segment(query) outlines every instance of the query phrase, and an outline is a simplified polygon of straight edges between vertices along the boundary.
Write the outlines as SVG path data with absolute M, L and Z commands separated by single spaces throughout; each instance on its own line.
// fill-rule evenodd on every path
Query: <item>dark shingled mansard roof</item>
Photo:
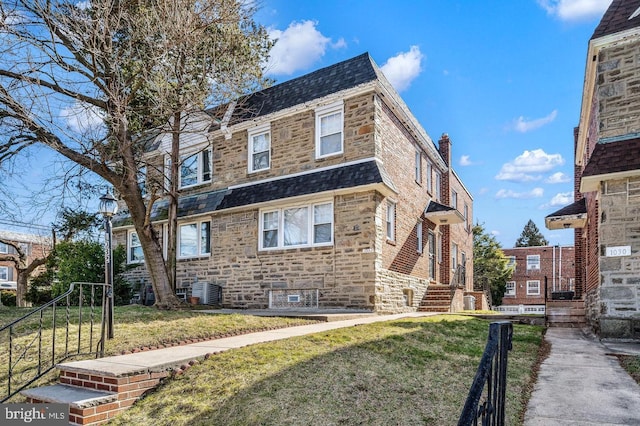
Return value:
M 348 89 L 376 80 L 378 76 L 378 67 L 368 53 L 363 54 L 273 86 L 246 96 L 238 101 L 229 125 L 235 124 L 299 105 Z M 207 112 L 221 120 L 228 106 L 223 105 L 212 109 Z M 213 129 L 220 128 L 218 123 Z
M 178 217 L 188 217 L 233 208 L 253 205 L 270 201 L 343 189 L 353 188 L 373 184 L 383 184 L 395 191 L 394 185 L 379 162 L 374 160 L 363 162 L 299 175 L 290 177 L 251 184 L 234 188 L 208 192 L 180 198 L 178 205 Z M 167 200 L 156 201 L 150 218 L 154 221 L 167 219 L 168 207 Z M 132 223 L 127 211 L 114 217 L 114 227 L 125 226 Z
M 629 19 L 638 8 L 640 8 L 640 0 L 613 0 L 590 39 L 595 39 L 627 30 L 635 27 L 640 26 L 640 16 L 637 16 L 632 19 Z
M 629 139 L 602 143 L 604 142 L 597 143 L 582 174 L 583 177 L 601 175 L 636 170 L 640 170 L 640 138 Z

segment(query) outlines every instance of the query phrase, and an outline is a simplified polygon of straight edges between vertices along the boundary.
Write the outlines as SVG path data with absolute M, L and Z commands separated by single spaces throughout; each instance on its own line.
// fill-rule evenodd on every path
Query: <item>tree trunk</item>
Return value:
M 177 243 L 177 219 L 179 192 L 179 168 L 180 158 L 179 154 L 181 117 L 181 112 L 176 112 L 173 117 L 172 130 L 171 165 L 169 180 L 170 184 L 169 193 L 168 219 L 167 264 L 167 269 L 171 286 L 174 292 L 176 288 Z

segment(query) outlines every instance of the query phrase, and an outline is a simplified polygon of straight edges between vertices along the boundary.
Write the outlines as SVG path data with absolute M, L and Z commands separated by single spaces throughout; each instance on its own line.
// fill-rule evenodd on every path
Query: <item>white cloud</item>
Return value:
M 531 151 L 526 150 L 512 161 L 504 164 L 499 172 L 494 178 L 498 180 L 505 180 L 517 182 L 527 182 L 539 180 L 543 177 L 539 174 L 549 171 L 555 167 L 565 164 L 561 154 L 547 154 L 541 149 L 536 149 Z
M 551 200 L 549 204 L 549 206 L 565 206 L 574 202 L 574 192 L 572 191 L 568 191 L 570 192 L 559 193 L 554 196 Z
M 490 230 L 490 234 L 497 237 L 498 236 L 500 235 L 500 231 L 496 230 L 492 230 L 491 232 Z
M 470 159 L 470 156 L 468 155 L 462 155 L 460 159 L 459 164 L 462 166 L 469 166 L 473 164 Z
M 389 58 L 385 64 L 380 67 L 386 77 L 398 92 L 400 92 L 408 88 L 413 80 L 422 72 L 421 63 L 424 56 L 420 51 L 419 47 L 414 45 L 410 47 L 409 52 L 400 53 L 393 57 Z
M 543 196 L 544 192 L 543 188 L 535 187 L 531 191 L 525 192 L 516 192 L 511 190 L 501 189 L 496 193 L 495 198 L 500 199 L 509 198 L 520 199 L 524 199 L 539 198 Z
M 292 22 L 286 30 L 269 29 L 269 37 L 273 40 L 277 40 L 270 52 L 270 57 L 266 69 L 266 73 L 270 75 L 290 75 L 297 71 L 307 69 L 325 54 L 327 48 L 342 48 L 346 47 L 346 43 L 344 39 L 339 39 L 336 43 L 332 44 L 331 39 L 323 35 L 316 27 L 318 23 L 315 21 L 307 20 L 300 22 Z
M 548 177 L 545 181 L 545 183 L 553 184 L 562 183 L 566 183 L 571 181 L 571 177 L 567 175 L 562 172 L 556 172 Z
M 77 102 L 71 106 L 64 108 L 60 110 L 60 116 L 66 123 L 68 128 L 74 131 L 74 132 L 83 133 L 100 129 L 104 123 L 104 113 L 92 106 Z
M 557 110 L 553 110 L 550 114 L 544 117 L 536 119 L 530 120 L 525 119 L 523 116 L 518 117 L 512 124 L 512 129 L 522 133 L 525 133 L 534 130 L 554 121 L 557 116 Z
M 612 0 L 538 0 L 538 4 L 547 11 L 549 15 L 555 16 L 564 21 L 576 21 L 587 20 L 601 17 L 609 6 Z

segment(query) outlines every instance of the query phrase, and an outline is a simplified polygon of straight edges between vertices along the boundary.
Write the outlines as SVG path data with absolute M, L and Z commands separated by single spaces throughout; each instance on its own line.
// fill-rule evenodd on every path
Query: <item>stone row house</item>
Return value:
M 506 284 L 506 290 L 499 311 L 525 313 L 545 313 L 545 299 L 573 299 L 575 292 L 575 251 L 573 246 L 534 246 L 503 249 L 504 254 L 509 260 L 509 266 L 513 268 L 513 272 Z
M 436 146 L 367 53 L 257 92 L 235 102 L 193 115 L 184 125 L 191 130 L 181 137 L 180 198 L 178 211 L 177 290 L 207 283 L 221 289 L 221 306 L 232 308 L 352 308 L 388 313 L 417 310 L 429 289 L 444 285 L 452 289 L 447 301 L 448 310 L 461 310 L 465 293 L 473 288 L 472 243 L 472 197 L 451 167 L 451 142 L 445 133 Z M 142 284 L 148 280 L 137 235 L 124 213 L 114 219 L 114 241 L 127 247 L 128 262 L 141 264 L 128 273 L 129 281 Z M 170 135 L 159 135 L 148 157 L 149 170 L 162 164 L 170 148 Z M 166 201 L 155 203 L 151 220 L 166 234 Z
M 640 339 L 640 0 L 613 0 L 589 41 L 579 126 L 574 130 L 575 160 L 575 202 L 546 217 L 546 224 L 549 229 L 575 228 L 576 293 L 584 303 L 588 322 L 601 337 Z

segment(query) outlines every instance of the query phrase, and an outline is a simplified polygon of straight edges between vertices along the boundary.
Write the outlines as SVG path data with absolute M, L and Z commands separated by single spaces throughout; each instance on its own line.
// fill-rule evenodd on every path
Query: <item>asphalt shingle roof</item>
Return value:
M 373 81 L 378 78 L 378 67 L 368 53 L 363 54 L 276 85 L 244 97 L 239 100 L 229 124 L 234 124 L 259 117 L 301 104 Z M 210 114 L 221 119 L 226 111 L 226 105 L 209 110 Z
M 597 143 L 595 147 L 586 166 L 585 167 L 582 176 L 593 176 L 635 170 L 640 170 L 640 138 L 635 138 L 613 142 Z
M 395 190 L 395 187 L 382 167 L 376 160 L 363 162 L 281 179 L 273 180 L 235 188 L 208 192 L 191 196 L 181 197 L 178 204 L 178 218 L 186 217 L 239 207 L 305 195 L 382 183 Z M 163 220 L 167 219 L 168 207 L 168 200 L 160 200 L 155 203 L 151 215 L 153 221 Z M 114 217 L 114 227 L 130 225 L 131 221 L 127 211 Z
M 629 19 L 632 15 L 640 6 L 640 0 L 613 0 L 613 1 L 603 16 L 599 24 L 596 28 L 591 38 L 591 40 L 640 26 L 640 16 L 637 16 L 632 19 Z
M 586 203 L 586 199 L 582 199 L 577 201 L 554 212 L 546 216 L 548 218 L 552 217 L 571 216 L 587 213 Z

